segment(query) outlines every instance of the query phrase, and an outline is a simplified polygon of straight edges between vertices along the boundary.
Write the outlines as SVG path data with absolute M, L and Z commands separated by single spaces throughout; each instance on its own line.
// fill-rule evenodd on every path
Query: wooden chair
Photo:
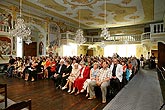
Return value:
M 7 106 L 7 84 L 0 84 L 0 103 L 5 102 L 5 109 Z
M 25 108 L 29 108 L 27 109 L 32 110 L 31 107 L 31 99 L 28 99 L 30 100 L 18 102 L 14 104 L 13 104 L 8 107 L 2 110 L 20 110 Z

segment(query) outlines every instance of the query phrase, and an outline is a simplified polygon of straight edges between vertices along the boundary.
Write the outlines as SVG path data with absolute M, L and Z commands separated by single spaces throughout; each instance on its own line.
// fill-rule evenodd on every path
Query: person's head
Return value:
M 75 64 L 76 63 L 76 59 L 74 59 L 72 63 Z
M 121 63 L 123 67 L 125 65 L 125 61 L 123 61 Z
M 74 66 L 75 69 L 78 69 L 78 63 L 75 63 Z
M 118 62 L 117 58 L 114 58 L 113 60 L 113 64 L 118 64 Z
M 81 61 L 80 64 L 82 68 L 86 66 L 85 62 L 83 61 Z
M 104 61 L 102 65 L 102 66 L 104 69 L 108 67 L 108 62 Z
M 65 63 L 66 66 L 69 66 L 70 65 L 70 61 L 68 60 L 66 60 Z
M 50 61 L 50 58 L 48 57 L 47 56 L 46 61 Z
M 99 65 L 96 61 L 93 65 L 93 68 L 96 69 L 97 69 Z
M 92 60 L 88 57 L 87 60 L 88 63 Z
M 61 59 L 60 61 L 60 65 L 63 65 L 64 63 L 64 59 Z
M 141 57 L 143 57 L 143 54 L 141 54 Z

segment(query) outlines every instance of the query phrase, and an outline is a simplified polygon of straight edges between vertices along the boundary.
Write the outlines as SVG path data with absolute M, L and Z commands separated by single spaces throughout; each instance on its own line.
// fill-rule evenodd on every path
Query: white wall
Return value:
M 69 43 L 68 45 L 63 45 L 63 55 L 61 56 L 77 56 L 77 45 L 73 43 Z
M 137 55 L 136 54 L 136 45 L 134 44 L 129 44 L 127 45 L 124 44 L 120 45 L 108 45 L 104 47 L 104 56 L 106 57 L 110 56 L 111 58 L 113 55 L 113 53 L 117 53 L 120 55 L 118 56 L 124 57 L 128 57 Z
M 23 42 L 21 38 L 17 37 L 17 42 L 16 51 L 17 49 L 16 55 L 17 57 L 21 57 L 22 59 L 23 55 Z

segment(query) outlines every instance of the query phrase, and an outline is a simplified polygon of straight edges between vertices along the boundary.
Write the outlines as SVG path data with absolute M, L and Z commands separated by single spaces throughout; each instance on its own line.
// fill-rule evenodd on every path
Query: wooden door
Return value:
M 151 54 L 154 53 L 154 55 L 156 58 L 157 60 L 158 56 L 158 50 L 151 50 Z
M 163 42 L 158 42 L 158 64 L 159 68 L 165 67 L 165 44 L 161 43 Z
M 91 49 L 87 50 L 88 57 L 89 56 L 93 56 L 93 51 L 94 50 Z
M 23 45 L 23 56 L 37 56 L 37 42 L 33 42 L 29 44 L 29 45 L 24 42 Z

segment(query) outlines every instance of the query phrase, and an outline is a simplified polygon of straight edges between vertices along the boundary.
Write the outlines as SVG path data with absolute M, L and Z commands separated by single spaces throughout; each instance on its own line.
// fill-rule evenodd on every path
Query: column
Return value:
M 17 38 L 17 46 L 16 51 L 17 49 L 16 55 L 17 57 L 21 57 L 22 59 L 23 55 L 23 42 L 22 38 L 18 37 Z

